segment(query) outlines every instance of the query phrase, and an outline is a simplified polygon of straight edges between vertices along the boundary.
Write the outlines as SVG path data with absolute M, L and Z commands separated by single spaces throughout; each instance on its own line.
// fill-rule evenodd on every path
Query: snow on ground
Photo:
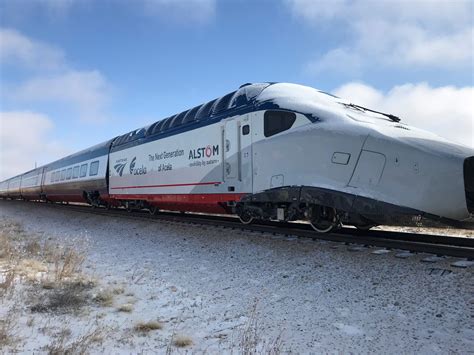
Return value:
M 0 224 L 4 230 L 13 222 L 19 223 L 25 231 L 23 238 L 34 238 L 63 246 L 72 245 L 83 251 L 86 258 L 81 272 L 96 281 L 87 294 L 94 300 L 108 290 L 112 298 L 109 302 L 89 303 L 79 312 L 34 312 L 28 302 L 16 302 L 18 318 L 12 332 L 18 340 L 14 348 L 21 352 L 45 351 L 50 343 L 72 344 L 76 338 L 91 339 L 90 334 L 98 330 L 102 335 L 100 341 L 88 341 L 88 352 L 122 353 L 185 352 L 200 353 L 242 352 L 246 350 L 303 353 L 468 353 L 474 350 L 474 268 L 457 268 L 450 266 L 457 258 L 443 258 L 433 263 L 420 262 L 427 254 L 414 255 L 403 259 L 395 257 L 396 252 L 374 254 L 372 248 L 355 248 L 341 244 L 174 222 L 125 220 L 115 217 L 97 216 L 39 204 L 16 201 L 0 201 Z M 158 321 L 163 328 L 144 332 L 134 330 L 138 322 Z M 0 318 L 5 316 L 14 299 L 0 301 Z M 173 344 L 179 336 L 193 343 L 181 348 Z M 23 280 L 18 290 L 29 288 Z
M 443 227 L 426 227 L 404 226 L 379 226 L 372 229 L 377 230 L 391 231 L 409 233 L 429 234 L 445 236 L 461 237 L 470 238 L 474 238 L 474 229 L 459 229 L 451 227 L 441 228 Z

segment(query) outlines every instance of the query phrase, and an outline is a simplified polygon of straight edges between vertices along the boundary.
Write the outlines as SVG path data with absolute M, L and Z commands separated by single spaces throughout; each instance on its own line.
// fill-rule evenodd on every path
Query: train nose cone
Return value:
M 466 198 L 467 208 L 470 213 L 474 215 L 474 156 L 465 159 L 464 164 L 464 185 Z

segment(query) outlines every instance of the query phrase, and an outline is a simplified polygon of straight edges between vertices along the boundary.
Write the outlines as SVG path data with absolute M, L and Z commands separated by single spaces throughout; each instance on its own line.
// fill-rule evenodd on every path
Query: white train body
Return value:
M 254 218 L 288 220 L 307 219 L 324 230 L 341 222 L 366 227 L 376 224 L 406 221 L 421 216 L 452 223 L 469 219 L 474 211 L 474 153 L 472 149 L 451 143 L 435 135 L 400 123 L 396 117 L 371 111 L 315 89 L 298 85 L 281 83 L 271 84 L 246 84 L 235 92 L 114 139 L 87 151 L 51 164 L 34 176 L 43 177 L 42 193 L 66 200 L 69 193 L 63 189 L 59 193 L 55 186 L 68 185 L 76 198 L 95 204 L 124 205 L 128 208 L 148 208 L 219 213 L 236 213 L 246 222 Z M 57 169 L 67 169 L 87 161 L 101 160 L 95 189 L 91 184 L 82 186 L 79 178 L 74 184 L 56 184 L 51 174 Z M 0 190 L 15 194 L 19 176 L 12 180 L 12 188 L 2 182 Z

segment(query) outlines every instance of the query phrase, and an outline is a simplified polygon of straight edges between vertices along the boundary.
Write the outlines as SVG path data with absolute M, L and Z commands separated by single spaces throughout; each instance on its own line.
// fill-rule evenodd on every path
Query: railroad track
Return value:
M 470 238 L 435 235 L 375 230 L 371 231 L 361 231 L 351 228 L 342 228 L 335 232 L 327 234 L 316 233 L 308 224 L 304 223 L 263 221 L 245 225 L 236 218 L 231 216 L 205 215 L 189 213 L 161 212 L 156 215 L 152 215 L 145 211 L 138 211 L 128 212 L 123 209 L 116 209 L 108 210 L 104 208 L 92 208 L 88 205 L 72 204 L 46 204 L 42 202 L 35 202 L 53 208 L 64 208 L 77 212 L 131 219 L 138 219 L 150 221 L 170 221 L 184 223 L 219 226 L 227 228 L 245 230 L 256 232 L 289 235 L 316 240 L 321 240 L 380 247 L 390 249 L 396 249 L 434 254 L 441 256 L 450 256 L 474 260 L 474 239 Z

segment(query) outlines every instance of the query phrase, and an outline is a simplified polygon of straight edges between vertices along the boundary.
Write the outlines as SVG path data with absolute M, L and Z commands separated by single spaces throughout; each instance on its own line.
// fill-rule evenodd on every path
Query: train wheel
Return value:
M 334 229 L 338 224 L 337 213 L 335 209 L 333 208 L 323 206 L 319 206 L 314 209 L 312 213 L 312 217 L 309 221 L 312 227 L 316 232 L 321 233 L 327 233 Z
M 151 206 L 153 207 L 148 208 L 148 210 L 151 215 L 155 215 L 159 213 L 159 209 L 155 206 Z
M 247 213 L 245 211 L 242 215 L 238 215 L 238 217 L 241 223 L 247 225 L 252 223 L 254 219 L 255 218 L 251 216 Z
M 376 226 L 375 224 L 368 224 L 364 225 L 356 225 L 355 227 L 359 230 L 363 231 L 367 231 Z

